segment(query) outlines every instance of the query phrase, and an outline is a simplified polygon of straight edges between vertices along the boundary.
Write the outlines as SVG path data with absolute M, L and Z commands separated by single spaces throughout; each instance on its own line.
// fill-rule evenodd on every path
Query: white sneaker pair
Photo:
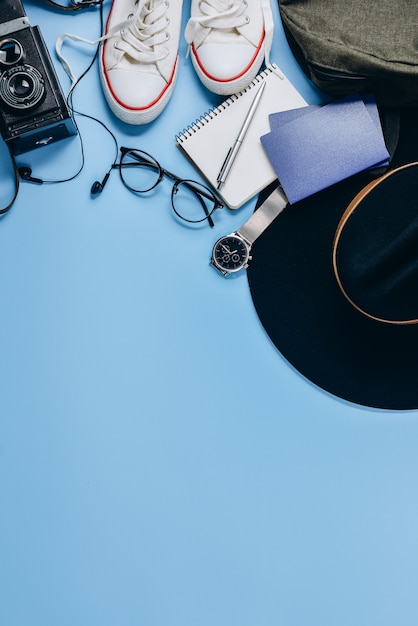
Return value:
M 162 111 L 170 98 L 177 78 L 179 63 L 178 53 L 182 16 L 182 0 L 113 0 L 100 55 L 100 72 L 104 94 L 113 113 L 122 121 L 132 124 L 145 124 L 156 118 Z M 191 16 L 186 26 L 185 35 L 193 65 L 202 83 L 210 90 L 221 95 L 229 95 L 244 89 L 256 75 L 264 61 L 268 62 L 273 30 L 273 19 L 269 0 L 191 0 Z

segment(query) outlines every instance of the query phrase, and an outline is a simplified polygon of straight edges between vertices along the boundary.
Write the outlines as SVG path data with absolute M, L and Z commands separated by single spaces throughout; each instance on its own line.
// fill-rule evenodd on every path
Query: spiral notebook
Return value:
M 238 209 L 278 177 L 261 143 L 260 137 L 270 131 L 269 114 L 307 106 L 307 103 L 293 85 L 275 64 L 271 64 L 253 80 L 246 89 L 230 97 L 217 107 L 209 111 L 200 119 L 176 136 L 176 145 L 190 160 L 196 168 L 212 187 L 217 188 L 217 176 L 228 152 L 239 132 L 260 81 L 266 81 L 266 87 L 241 148 L 234 162 L 227 179 L 219 194 L 230 209 Z

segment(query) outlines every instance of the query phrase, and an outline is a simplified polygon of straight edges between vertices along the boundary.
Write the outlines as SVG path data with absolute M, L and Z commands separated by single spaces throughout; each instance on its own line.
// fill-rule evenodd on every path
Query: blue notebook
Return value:
M 270 115 L 269 119 L 271 132 L 261 137 L 261 141 L 280 182 L 291 204 L 296 202 L 359 172 L 388 162 L 389 154 L 386 148 L 376 105 L 372 99 L 363 100 L 358 95 L 322 106 L 310 106 L 295 110 Z

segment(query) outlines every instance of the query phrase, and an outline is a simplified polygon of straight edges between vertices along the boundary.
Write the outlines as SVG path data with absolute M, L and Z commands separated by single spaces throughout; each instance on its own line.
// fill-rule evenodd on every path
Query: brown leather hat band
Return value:
M 397 325 L 410 325 L 418 323 L 418 318 L 411 319 L 397 320 L 388 319 L 371 314 L 359 306 L 347 293 L 342 282 L 338 268 L 337 253 L 338 246 L 345 226 L 350 218 L 369 193 L 382 183 L 393 175 L 401 171 L 418 165 L 418 162 L 413 162 L 390 171 L 378 178 L 372 181 L 359 192 L 350 203 L 342 216 L 336 230 L 333 246 L 333 268 L 336 279 L 340 289 L 344 296 L 350 304 L 362 314 L 376 321 Z

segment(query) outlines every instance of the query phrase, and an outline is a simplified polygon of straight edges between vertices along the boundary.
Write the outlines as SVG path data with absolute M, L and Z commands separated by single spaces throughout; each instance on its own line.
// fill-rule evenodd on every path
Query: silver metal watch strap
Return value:
M 245 223 L 244 225 L 237 230 L 237 234 L 241 235 L 251 246 L 254 242 L 274 220 L 287 205 L 288 201 L 286 196 L 279 184 L 267 198 Z

